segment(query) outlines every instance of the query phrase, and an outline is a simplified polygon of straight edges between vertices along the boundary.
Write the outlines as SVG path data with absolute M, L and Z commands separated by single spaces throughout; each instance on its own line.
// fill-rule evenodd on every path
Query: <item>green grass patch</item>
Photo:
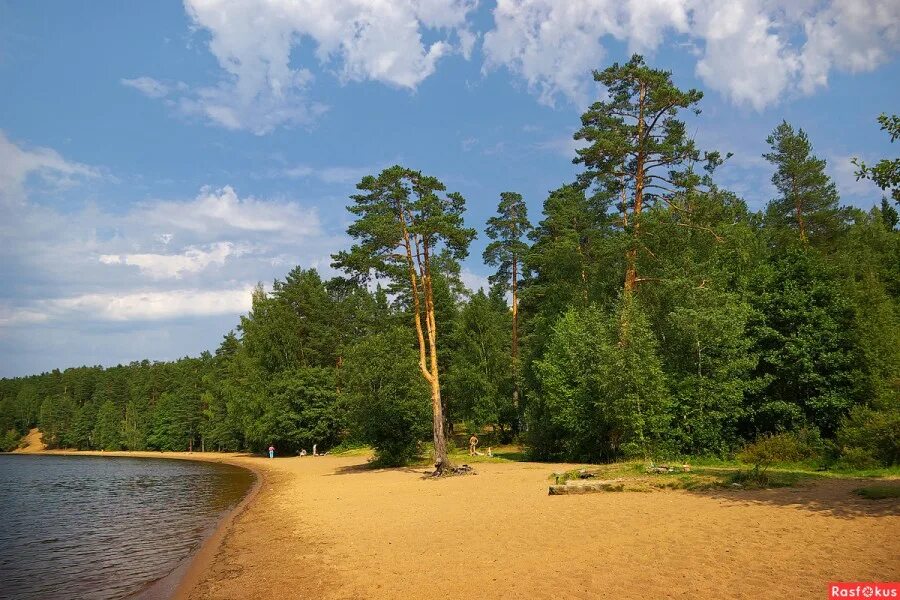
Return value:
M 874 500 L 900 498 L 900 483 L 896 484 L 889 484 L 878 484 L 865 487 L 855 490 L 857 494 L 867 499 Z

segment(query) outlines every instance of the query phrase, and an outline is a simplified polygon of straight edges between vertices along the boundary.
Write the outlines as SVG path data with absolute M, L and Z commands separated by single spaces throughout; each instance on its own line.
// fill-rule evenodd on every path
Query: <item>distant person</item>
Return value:
M 473 433 L 469 440 L 469 452 L 470 456 L 474 456 L 476 453 L 476 448 L 479 442 L 477 436 Z
M 275 449 L 273 445 L 270 445 L 268 449 L 269 457 L 271 459 L 275 458 L 274 457 Z
M 312 455 L 314 456 L 318 456 L 317 449 L 317 444 L 313 444 L 312 451 Z

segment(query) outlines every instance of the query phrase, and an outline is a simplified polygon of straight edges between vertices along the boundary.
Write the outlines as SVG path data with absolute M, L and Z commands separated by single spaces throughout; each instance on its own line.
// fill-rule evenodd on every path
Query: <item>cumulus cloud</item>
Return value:
M 478 274 L 467 268 L 463 268 L 460 272 L 460 279 L 465 286 L 469 289 L 476 292 L 483 289 L 486 292 L 490 290 L 490 284 L 487 276 Z
M 329 235 L 316 210 L 295 200 L 257 198 L 239 195 L 231 186 L 202 188 L 194 198 L 144 201 L 124 210 L 108 211 L 92 203 L 67 207 L 66 211 L 28 201 L 34 182 L 29 174 L 52 179 L 93 177 L 97 169 L 70 161 L 51 149 L 24 149 L 1 137 L 0 152 L 14 161 L 3 161 L 2 197 L 16 197 L 17 203 L 3 203 L 0 224 L 0 278 L 6 283 L 0 291 L 0 337 L 25 336 L 37 330 L 56 331 L 63 327 L 87 336 L 93 323 L 162 320 L 237 315 L 248 309 L 252 283 L 284 276 L 286 270 L 298 264 L 305 267 L 328 263 L 328 256 L 346 242 L 341 235 Z
M 280 126 L 307 125 L 328 108 L 309 97 L 314 76 L 308 65 L 298 65 L 292 51 L 307 40 L 313 42 L 315 61 L 344 81 L 374 81 L 412 90 L 433 73 L 439 60 L 454 52 L 470 57 L 477 36 L 468 28 L 467 16 L 475 8 L 476 0 L 350 0 L 335 2 L 315 0 L 185 0 L 185 8 L 195 27 L 209 35 L 208 46 L 225 74 L 220 83 L 173 95 L 169 87 L 149 77 L 123 80 L 123 84 L 131 86 L 152 97 L 164 97 L 182 113 L 201 116 L 214 124 L 230 129 L 243 129 L 262 135 Z M 425 31 L 442 38 L 428 43 L 422 38 Z
M 786 94 L 808 94 L 825 85 L 832 70 L 855 72 L 871 70 L 887 61 L 900 46 L 900 3 L 895 0 L 806 0 L 798 2 L 783 0 L 744 0 L 724 3 L 711 0 L 571 0 L 563 3 L 552 0 L 499 0 L 494 12 L 495 28 L 484 35 L 485 70 L 504 67 L 523 78 L 542 103 L 553 104 L 560 96 L 583 106 L 589 98 L 590 70 L 603 64 L 605 37 L 626 42 L 632 51 L 652 53 L 667 39 L 686 38 L 698 56 L 696 72 L 707 86 L 724 94 L 734 102 L 760 110 L 775 103 Z
M 827 170 L 834 181 L 843 200 L 851 202 L 855 199 L 871 202 L 880 198 L 886 194 L 869 179 L 856 180 L 856 172 L 857 168 L 852 162 L 852 158 L 861 156 L 858 154 L 843 154 L 834 153 L 827 156 Z M 877 162 L 877 158 L 863 155 L 862 158 L 870 163 Z
M 200 272 L 213 265 L 224 265 L 229 256 L 239 257 L 249 251 L 248 247 L 228 242 L 218 242 L 209 245 L 207 250 L 192 246 L 187 247 L 182 253 L 174 254 L 143 253 L 121 254 L 100 254 L 99 261 L 104 264 L 136 266 L 143 273 L 154 279 L 180 279 L 187 274 Z
M 204 187 L 194 200 L 185 202 L 173 201 L 158 201 L 142 205 L 137 212 L 137 217 L 140 221 L 156 226 L 168 228 L 173 227 L 200 233 L 228 230 L 240 230 L 265 233 L 281 233 L 305 236 L 319 235 L 321 227 L 316 208 L 305 208 L 294 202 L 262 200 L 251 197 L 240 198 L 230 185 L 219 189 Z
M 68 187 L 85 178 L 95 178 L 100 176 L 100 171 L 96 168 L 66 160 L 54 150 L 47 148 L 26 149 L 14 144 L 0 129 L 0 204 L 19 204 L 26 200 L 25 187 L 26 181 L 32 176 L 37 177 L 43 182 L 57 188 Z
M 124 293 L 101 293 L 87 294 L 41 302 L 38 307 L 46 310 L 46 314 L 64 313 L 68 317 L 74 315 L 88 315 L 94 319 L 117 321 L 146 320 L 157 320 L 201 316 L 236 314 L 245 312 L 250 309 L 252 285 L 246 284 L 235 288 L 210 290 L 204 289 L 181 289 L 161 291 L 152 290 Z

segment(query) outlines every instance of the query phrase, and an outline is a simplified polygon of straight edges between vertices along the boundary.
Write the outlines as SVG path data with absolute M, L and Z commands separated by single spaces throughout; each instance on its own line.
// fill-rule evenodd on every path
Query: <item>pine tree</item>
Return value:
M 689 109 L 700 101 L 703 93 L 694 89 L 682 91 L 673 84 L 670 72 L 648 68 L 640 55 L 635 55 L 624 66 L 616 63 L 603 71 L 594 71 L 594 79 L 607 88 L 610 99 L 594 103 L 581 117 L 582 128 L 574 134 L 575 139 L 587 142 L 589 146 L 577 150 L 575 163 L 584 165 L 585 170 L 579 175 L 579 181 L 585 188 L 593 185 L 612 198 L 618 198 L 621 214 L 621 225 L 628 234 L 629 240 L 625 256 L 624 294 L 629 297 L 642 279 L 638 272 L 638 260 L 641 247 L 641 221 L 644 210 L 658 200 L 671 201 L 666 195 L 685 184 L 685 174 L 680 169 L 702 159 L 692 139 L 687 137 L 684 123 L 676 118 L 679 109 Z M 718 153 L 708 153 L 702 158 L 713 165 L 719 161 Z
M 485 249 L 483 255 L 484 260 L 488 265 L 497 267 L 496 273 L 490 277 L 492 285 L 511 292 L 512 331 L 511 340 L 511 362 L 514 381 L 513 402 L 517 407 L 520 393 L 518 382 L 519 343 L 518 330 L 519 321 L 518 308 L 519 300 L 518 295 L 519 271 L 522 258 L 529 248 L 522 239 L 532 228 L 527 216 L 527 208 L 520 194 L 512 192 L 503 192 L 497 209 L 498 215 L 488 219 L 486 233 L 492 241 Z
M 445 434 L 444 411 L 441 395 L 438 356 L 438 333 L 434 292 L 435 262 L 443 247 L 448 260 L 458 261 L 467 255 L 470 242 L 476 235 L 474 230 L 464 227 L 463 216 L 466 200 L 458 193 L 444 193 L 446 188 L 438 179 L 395 165 L 385 170 L 377 177 L 367 176 L 356 186 L 361 192 L 351 197 L 355 203 L 348 208 L 358 218 L 348 229 L 348 234 L 358 242 L 351 249 L 334 255 L 334 266 L 362 278 L 369 278 L 373 272 L 403 286 L 412 298 L 413 319 L 419 348 L 419 369 L 431 388 L 432 401 L 435 474 L 442 474 L 449 465 Z
M 801 243 L 806 244 L 811 238 L 823 238 L 834 232 L 838 222 L 838 194 L 834 183 L 825 172 L 826 161 L 811 155 L 811 145 L 807 135 L 801 128 L 797 131 L 784 120 L 767 139 L 772 151 L 762 156 L 777 168 L 771 180 L 781 195 L 770 202 L 767 208 L 767 217 L 775 227 L 788 227 L 797 230 Z

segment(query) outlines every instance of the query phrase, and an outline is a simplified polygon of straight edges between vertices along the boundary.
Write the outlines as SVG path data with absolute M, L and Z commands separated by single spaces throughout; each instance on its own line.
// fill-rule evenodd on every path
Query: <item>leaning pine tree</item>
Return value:
M 378 176 L 366 176 L 356 187 L 361 192 L 350 197 L 355 202 L 347 209 L 358 218 L 348 229 L 348 233 L 356 242 L 349 251 L 343 251 L 333 256 L 333 265 L 361 279 L 367 279 L 374 275 L 388 278 L 398 287 L 408 290 L 419 349 L 419 369 L 430 387 L 432 404 L 435 475 L 442 475 L 449 466 L 438 368 L 437 331 L 432 283 L 436 267 L 434 259 L 439 253 L 456 262 L 466 257 L 470 243 L 476 234 L 475 230 L 464 227 L 463 216 L 466 200 L 458 193 L 447 193 L 444 185 L 437 179 L 400 166 L 384 169 Z

